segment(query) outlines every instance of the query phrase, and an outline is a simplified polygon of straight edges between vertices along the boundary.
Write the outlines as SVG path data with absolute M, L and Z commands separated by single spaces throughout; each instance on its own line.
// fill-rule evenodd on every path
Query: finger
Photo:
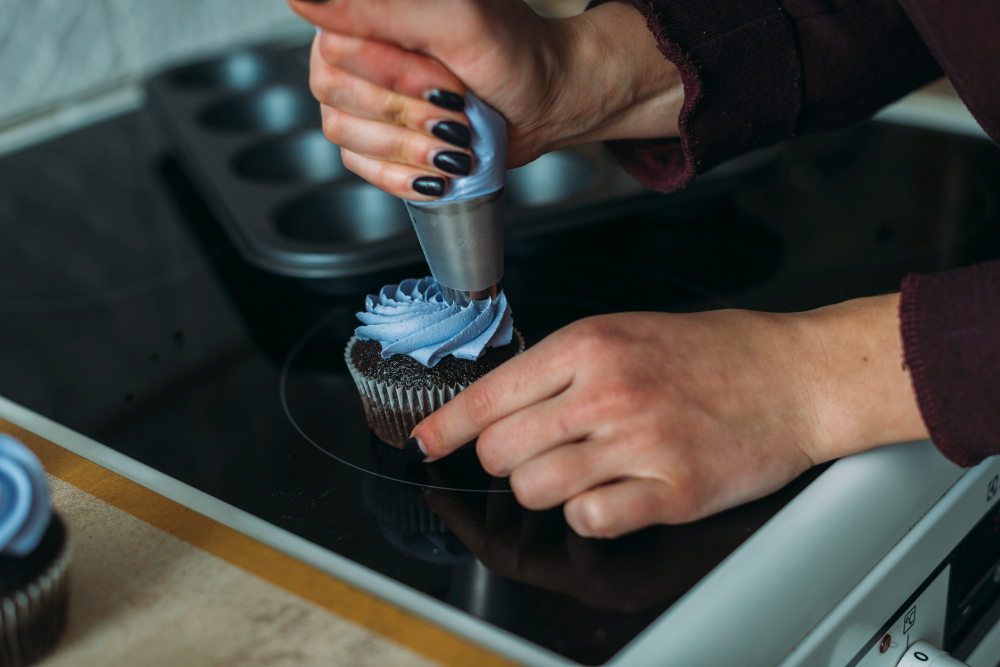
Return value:
M 623 450 L 604 438 L 595 438 L 581 442 L 562 445 L 530 459 L 516 467 L 510 474 L 510 484 L 518 501 L 527 509 L 540 510 L 552 508 L 584 492 L 624 477 L 629 469 L 628 456 L 623 455 Z
M 456 26 L 464 24 L 462 18 L 455 15 L 469 3 L 444 3 L 439 0 L 340 0 L 334 2 L 324 2 L 293 0 L 290 4 L 293 9 L 310 23 L 322 29 L 363 38 L 398 44 L 412 51 L 427 51 L 432 44 L 448 38 L 448 32 Z
M 340 69 L 323 63 L 314 55 L 310 76 L 310 86 L 313 94 L 322 104 L 356 117 L 407 127 L 422 133 L 427 137 L 435 136 L 452 145 L 467 149 L 471 141 L 470 122 L 464 113 L 446 109 L 422 99 L 395 92 Z
M 435 90 L 446 91 L 463 98 L 465 89 L 461 81 L 437 60 L 381 41 L 374 41 L 328 31 L 323 31 L 315 42 L 314 54 L 328 65 L 370 82 L 374 85 L 414 98 L 425 99 Z
M 456 397 L 418 424 L 413 433 L 428 461 L 439 459 L 478 437 L 487 426 L 519 410 L 560 393 L 572 384 L 575 368 L 561 353 L 557 336 L 551 336 L 532 348 L 499 366 L 461 392 Z
M 447 110 L 425 101 L 393 92 L 331 67 L 322 66 L 313 70 L 310 80 L 313 95 L 322 104 L 354 117 L 407 128 L 419 132 L 432 141 L 443 140 L 447 146 L 468 149 L 472 138 L 469 120 L 465 114 Z
M 432 201 L 444 195 L 448 186 L 448 180 L 419 168 L 366 157 L 341 148 L 342 163 L 346 168 L 386 192 L 399 198 L 416 201 Z
M 476 448 L 479 459 L 485 470 L 495 477 L 506 477 L 522 463 L 560 445 L 582 440 L 592 434 L 591 421 L 584 410 L 585 404 L 576 400 L 572 393 L 567 391 L 549 399 L 528 406 L 488 426 L 478 437 Z
M 670 493 L 665 483 L 660 480 L 632 478 L 601 486 L 575 496 L 565 504 L 564 513 L 567 521 L 576 532 L 584 537 L 613 538 L 632 532 L 653 524 L 666 522 L 669 513 Z
M 466 177 L 473 168 L 474 157 L 470 150 L 457 147 L 405 127 L 359 118 L 322 104 L 321 109 L 324 135 L 333 143 L 354 153 L 375 159 L 418 167 L 424 171 L 447 177 Z

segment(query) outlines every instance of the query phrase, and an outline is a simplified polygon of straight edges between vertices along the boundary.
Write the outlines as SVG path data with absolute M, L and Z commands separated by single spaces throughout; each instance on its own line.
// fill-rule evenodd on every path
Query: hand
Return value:
M 528 509 L 547 509 L 563 503 L 566 520 L 581 536 L 614 537 L 654 523 L 676 524 L 692 521 L 776 491 L 814 464 L 880 445 L 927 437 L 907 371 L 903 368 L 897 316 L 898 294 L 854 301 L 807 313 L 779 315 L 741 311 L 721 311 L 687 315 L 635 313 L 587 318 L 564 328 L 482 378 L 416 427 L 414 434 L 430 462 L 477 438 L 477 452 L 484 469 L 498 477 L 508 476 L 517 500 Z
M 430 200 L 444 193 L 448 178 L 467 174 L 475 159 L 468 147 L 468 119 L 461 110 L 466 86 L 507 119 L 509 167 L 518 167 L 553 149 L 581 143 L 610 139 L 675 136 L 683 94 L 677 70 L 662 56 L 640 13 L 628 5 L 613 2 L 571 19 L 548 19 L 537 15 L 521 0 L 339 0 L 333 2 L 290 0 L 291 7 L 322 30 L 312 46 L 310 84 L 322 108 L 324 134 L 341 148 L 345 166 L 387 192 L 411 200 Z
M 814 478 L 807 474 L 777 494 L 698 522 L 679 526 L 663 526 L 614 541 L 581 538 L 569 528 L 558 511 L 524 511 L 508 493 L 471 493 L 431 488 L 423 493 L 423 500 L 488 570 L 504 577 L 579 599 L 590 606 L 628 612 L 644 610 L 679 598 L 735 549 Z

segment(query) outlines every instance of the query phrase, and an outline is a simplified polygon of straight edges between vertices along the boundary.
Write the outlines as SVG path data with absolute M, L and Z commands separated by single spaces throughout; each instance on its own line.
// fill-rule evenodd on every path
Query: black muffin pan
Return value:
M 180 162 L 246 259 L 272 272 L 304 278 L 343 278 L 420 261 L 421 251 L 403 202 L 354 176 L 341 163 L 339 150 L 322 135 L 319 108 L 308 87 L 309 47 L 284 45 L 243 50 L 164 71 L 148 82 L 149 104 L 174 146 Z M 551 153 L 524 167 L 508 172 L 506 236 L 512 240 L 603 220 L 665 200 L 634 182 L 600 145 L 593 145 Z

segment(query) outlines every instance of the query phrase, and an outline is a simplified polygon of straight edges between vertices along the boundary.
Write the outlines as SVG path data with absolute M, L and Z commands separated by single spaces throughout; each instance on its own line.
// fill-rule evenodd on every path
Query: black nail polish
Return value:
M 454 93 L 442 90 L 432 90 L 429 94 L 427 100 L 433 104 L 443 108 L 455 111 L 463 111 L 465 106 L 465 101 L 463 97 Z
M 413 189 L 419 193 L 427 196 L 438 197 L 443 196 L 445 189 L 445 179 L 437 177 L 419 177 L 413 183 Z
M 418 444 L 416 438 L 411 438 L 405 442 L 403 450 L 404 459 L 406 464 L 410 465 L 424 461 L 425 457 Z
M 438 154 L 433 161 L 438 168 L 448 173 L 460 176 L 466 176 L 470 174 L 472 164 L 471 157 L 464 153 L 450 151 L 446 151 Z
M 462 124 L 454 121 L 443 121 L 438 123 L 433 127 L 432 132 L 435 136 L 447 142 L 462 148 L 468 148 L 471 142 L 471 133 L 469 128 Z

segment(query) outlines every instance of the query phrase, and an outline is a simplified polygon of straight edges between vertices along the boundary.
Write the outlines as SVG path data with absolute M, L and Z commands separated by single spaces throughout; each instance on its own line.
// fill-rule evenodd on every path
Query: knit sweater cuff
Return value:
M 905 361 L 909 369 L 920 410 L 933 442 L 944 455 L 958 465 L 969 467 L 1000 451 L 1000 412 L 995 404 L 1000 391 L 1000 261 L 987 263 L 930 275 L 909 274 L 901 286 L 900 317 Z
M 631 175 L 646 186 L 666 193 L 684 187 L 695 177 L 727 159 L 760 146 L 773 144 L 793 134 L 800 107 L 800 65 L 793 30 L 776 0 L 754 0 L 725 4 L 724 10 L 702 0 L 623 0 L 642 13 L 664 56 L 678 68 L 684 88 L 684 101 L 679 118 L 679 139 L 635 140 L 608 142 L 609 148 Z M 594 0 L 591 7 L 610 1 Z

